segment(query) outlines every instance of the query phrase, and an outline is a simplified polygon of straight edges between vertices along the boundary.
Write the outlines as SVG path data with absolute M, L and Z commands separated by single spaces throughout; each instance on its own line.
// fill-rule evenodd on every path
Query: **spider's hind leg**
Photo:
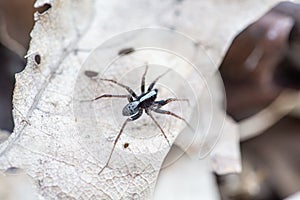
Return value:
M 144 94 L 145 90 L 145 79 L 148 69 L 148 65 L 146 64 L 145 70 L 141 80 L 141 93 Z
M 96 100 L 103 98 L 127 98 L 130 103 L 131 101 L 132 103 L 133 99 L 131 95 L 120 95 L 108 94 L 104 94 L 102 95 L 101 95 L 97 97 L 96 97 L 93 99 L 85 100 L 81 100 L 81 102 L 95 101 Z
M 112 79 L 106 79 L 102 78 L 99 80 L 106 81 L 107 81 L 115 84 L 127 90 L 132 97 L 137 98 L 138 96 L 136 94 L 130 87 L 116 81 Z
M 189 103 L 189 100 L 187 99 L 181 99 L 173 98 L 169 98 L 169 99 L 157 101 L 154 102 L 158 105 L 160 106 L 158 107 L 161 107 L 171 102 L 178 101 L 185 101 Z
M 148 115 L 149 117 L 150 115 L 150 117 L 155 124 L 160 130 L 166 140 L 170 147 L 171 145 L 164 131 L 157 121 L 156 120 L 151 113 L 150 109 L 147 109 L 145 110 Z
M 163 76 L 168 73 L 171 69 L 169 69 L 163 73 L 156 78 L 149 86 L 147 92 L 148 90 L 148 92 L 152 90 L 158 80 Z

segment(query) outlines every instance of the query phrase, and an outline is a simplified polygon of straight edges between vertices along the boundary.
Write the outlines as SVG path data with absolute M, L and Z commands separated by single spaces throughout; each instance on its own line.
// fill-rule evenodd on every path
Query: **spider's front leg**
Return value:
M 110 161 L 112 157 L 112 155 L 115 149 L 116 145 L 128 122 L 133 121 L 137 119 L 142 115 L 143 111 L 141 108 L 135 115 L 131 116 L 125 120 L 117 136 L 114 141 L 114 143 L 112 149 L 110 153 L 107 161 L 103 168 L 102 168 L 98 174 L 99 175 L 103 172 L 106 167 L 108 167 Z
M 109 155 L 109 157 L 106 163 L 103 168 L 102 168 L 98 174 L 99 175 L 101 174 L 106 167 L 108 167 L 110 161 L 114 150 L 117 143 L 126 125 L 129 121 L 133 121 L 129 118 L 127 119 L 126 119 L 121 128 L 114 142 L 113 147 Z

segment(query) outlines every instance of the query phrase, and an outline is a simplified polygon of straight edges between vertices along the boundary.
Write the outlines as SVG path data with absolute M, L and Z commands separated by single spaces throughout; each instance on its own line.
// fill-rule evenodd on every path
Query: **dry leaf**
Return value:
M 298 192 L 294 194 L 284 199 L 287 200 L 299 200 L 300 198 L 300 192 Z
M 195 200 L 200 198 L 202 199 L 215 200 L 220 199 L 216 185 L 214 176 L 211 172 L 209 166 L 208 160 L 201 160 L 191 159 L 186 155 L 181 157 L 177 162 L 167 168 L 163 169 L 160 173 L 156 187 L 154 198 L 158 200 L 161 199 L 171 200 L 172 199 L 184 199 Z M 181 150 L 173 146 L 167 158 L 174 156 L 174 153 L 176 157 L 176 152 Z M 185 173 L 181 173 L 184 168 Z
M 133 0 L 129 2 L 111 1 L 101 1 L 41 0 L 36 2 L 35 6 L 41 6 L 46 3 L 52 6 L 42 14 L 35 14 L 36 23 L 31 34 L 32 38 L 27 58 L 28 62 L 25 70 L 16 76 L 16 88 L 14 94 L 14 110 L 15 130 L 8 140 L 0 145 L 0 167 L 3 171 L 11 167 L 21 168 L 32 178 L 36 190 L 40 198 L 55 199 L 65 198 L 76 199 L 147 199 L 152 195 L 160 167 L 168 148 L 158 153 L 156 158 L 151 154 L 143 154 L 143 163 L 134 156 L 125 152 L 124 156 L 131 156 L 131 163 L 137 162 L 137 166 L 130 165 L 120 170 L 109 169 L 101 175 L 97 174 L 103 165 L 110 149 L 95 146 L 107 143 L 107 139 L 99 134 L 99 141 L 90 141 L 87 132 L 80 132 L 73 111 L 73 103 L 79 100 L 73 98 L 73 91 L 84 60 L 92 49 L 115 34 L 133 29 L 154 26 L 162 26 L 180 31 L 193 37 L 197 40 L 197 44 L 204 47 L 214 62 L 219 64 L 229 43 L 236 33 L 278 1 L 245 1 L 241 2 L 215 1 L 145 1 Z M 202 72 L 207 77 L 213 75 L 217 67 Z M 150 143 L 143 150 L 155 151 L 158 147 Z M 103 128 L 113 135 L 111 124 Z M 232 143 L 238 144 L 234 135 L 233 138 L 225 138 Z M 239 152 L 227 155 L 229 160 L 232 155 L 235 159 Z M 124 164 L 124 160 L 117 158 L 114 162 Z M 117 76 L 120 72 L 111 70 L 112 76 Z M 95 129 L 92 124 L 85 124 L 87 128 Z M 176 125 L 178 135 L 182 125 Z M 208 140 L 207 146 L 211 149 L 212 142 Z M 99 116 L 105 121 L 110 116 Z M 127 38 L 124 43 L 133 38 Z M 165 142 L 162 137 L 161 143 Z M 175 133 L 173 139 L 177 138 Z

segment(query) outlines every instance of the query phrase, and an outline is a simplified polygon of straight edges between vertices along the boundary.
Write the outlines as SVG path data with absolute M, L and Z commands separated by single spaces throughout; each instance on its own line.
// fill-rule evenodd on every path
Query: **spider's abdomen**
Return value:
M 155 100 L 157 96 L 157 89 L 155 89 L 151 91 L 146 93 L 139 98 L 140 106 L 142 108 L 147 108 L 151 106 Z
M 129 116 L 133 115 L 137 113 L 139 109 L 139 101 L 134 101 L 129 103 L 123 108 L 122 112 L 123 116 Z

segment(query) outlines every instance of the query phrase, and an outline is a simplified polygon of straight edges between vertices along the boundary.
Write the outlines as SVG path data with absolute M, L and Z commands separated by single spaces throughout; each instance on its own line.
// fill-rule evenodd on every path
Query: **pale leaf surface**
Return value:
M 146 199 L 152 196 L 161 163 L 166 155 L 168 148 L 161 152 L 155 157 L 151 154 L 145 154 L 142 161 L 133 155 L 130 163 L 136 162 L 136 166 L 127 166 L 123 171 L 108 169 L 104 174 L 98 175 L 109 150 L 104 148 L 102 153 L 98 151 L 102 149 L 86 143 L 81 134 L 86 134 L 78 131 L 73 109 L 74 98 L 73 93 L 83 63 L 90 51 L 112 36 L 121 32 L 139 28 L 158 26 L 177 30 L 192 37 L 207 51 L 214 63 L 219 64 L 234 35 L 279 1 L 271 0 L 223 1 L 195 1 L 191 0 L 181 1 L 142 1 L 138 0 L 122 1 L 115 0 L 109 1 L 38 0 L 35 5 L 40 6 L 48 2 L 52 7 L 44 13 L 35 15 L 36 23 L 31 34 L 32 38 L 27 56 L 27 65 L 24 71 L 16 75 L 16 87 L 14 93 L 14 113 L 15 129 L 11 136 L 0 145 L 0 169 L 4 171 L 11 167 L 22 168 L 31 179 L 40 198 L 44 197 L 48 199 L 89 199 Z M 104 126 L 106 132 L 116 132 L 115 127 L 109 126 Z M 216 67 L 202 73 L 207 76 L 211 75 L 215 72 Z M 125 163 L 121 156 L 116 156 L 114 162 Z M 91 141 L 91 144 L 102 144 L 108 141 Z M 236 136 L 225 139 L 233 141 L 237 146 Z M 154 149 L 148 148 L 152 151 L 159 148 L 152 145 Z M 37 54 L 41 59 L 39 64 Z M 234 152 L 235 159 L 238 152 Z M 107 120 L 107 115 L 102 117 Z M 131 155 L 127 152 L 124 156 Z M 120 73 L 115 71 L 113 75 Z

